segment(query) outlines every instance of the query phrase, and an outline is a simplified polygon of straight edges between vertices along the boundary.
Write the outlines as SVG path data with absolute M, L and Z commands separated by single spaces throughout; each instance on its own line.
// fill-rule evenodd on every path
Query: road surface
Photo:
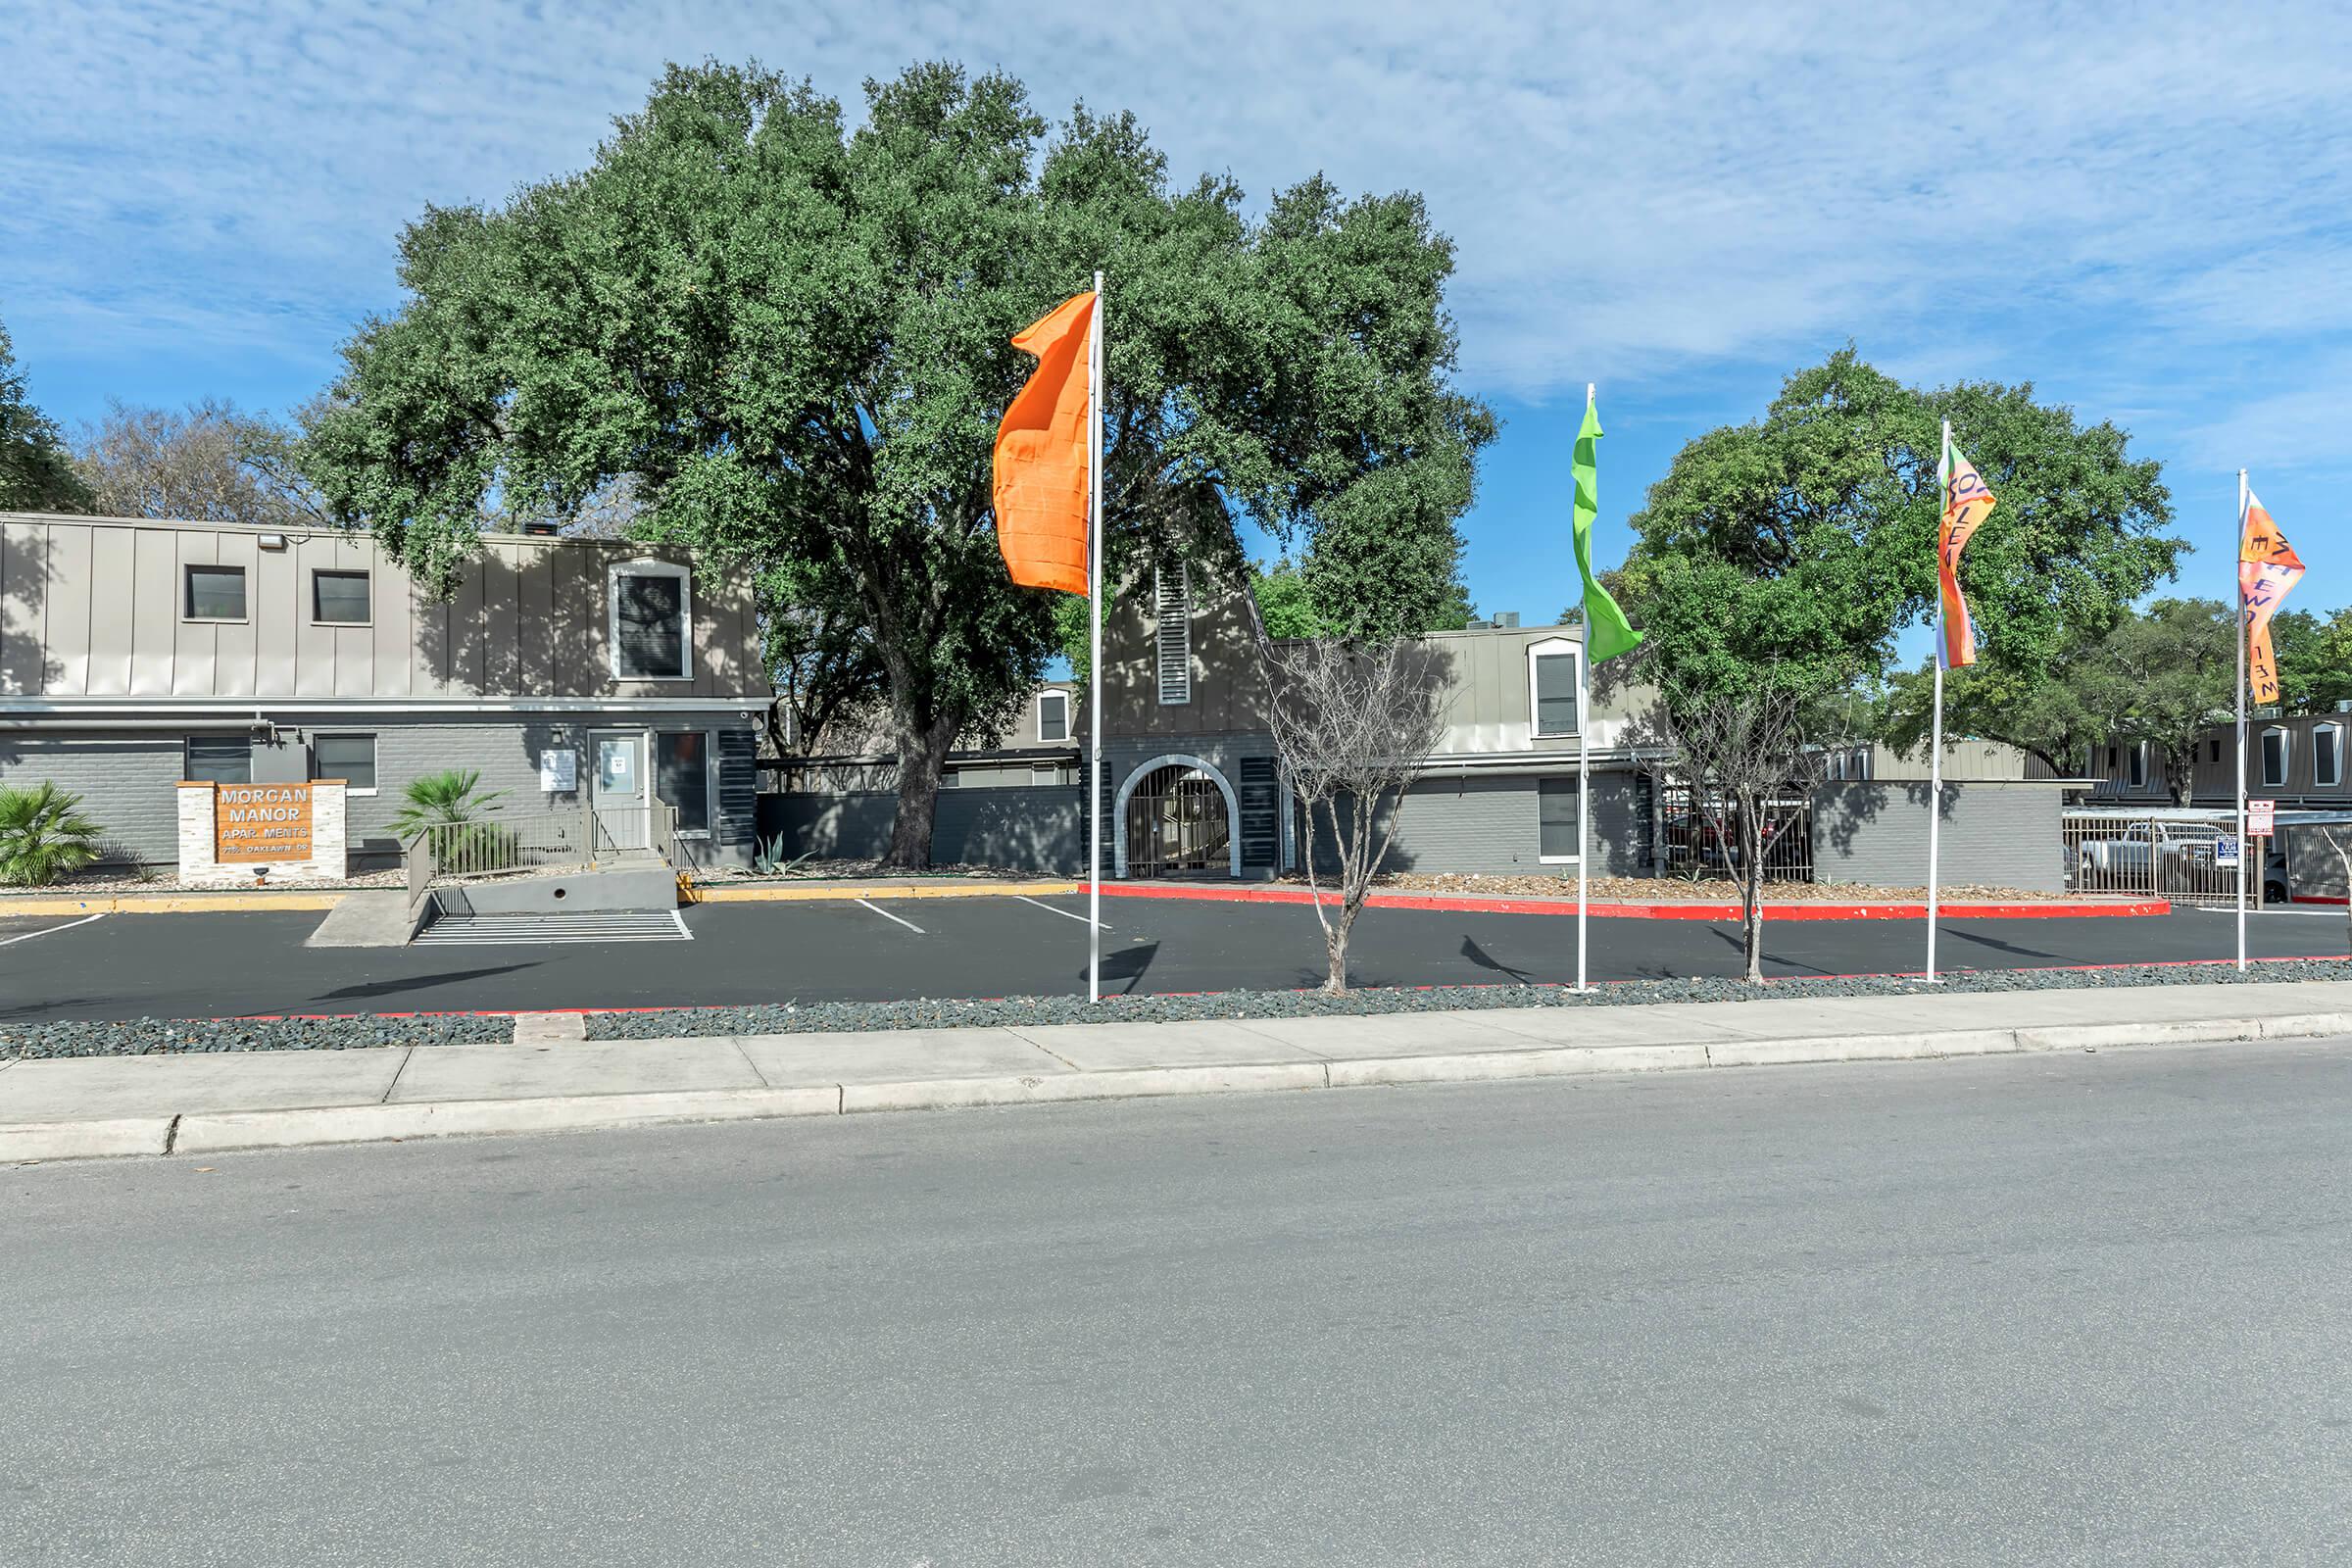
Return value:
M 2352 1048 L 2338 1042 L 948 1113 L 3 1170 L 0 1559 L 11 1564 L 962 1564 L 2328 1563 L 2352 1559 Z

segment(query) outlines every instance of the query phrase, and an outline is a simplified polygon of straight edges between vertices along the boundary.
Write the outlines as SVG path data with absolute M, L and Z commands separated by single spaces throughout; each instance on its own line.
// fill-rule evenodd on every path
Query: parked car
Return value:
M 2199 833 L 2160 821 L 2135 821 L 2118 838 L 2083 840 L 2079 849 L 2079 868 L 2083 883 L 2129 880 L 2154 887 L 2151 872 L 2161 877 L 2188 864 L 2210 861 L 2214 849 L 2210 832 Z

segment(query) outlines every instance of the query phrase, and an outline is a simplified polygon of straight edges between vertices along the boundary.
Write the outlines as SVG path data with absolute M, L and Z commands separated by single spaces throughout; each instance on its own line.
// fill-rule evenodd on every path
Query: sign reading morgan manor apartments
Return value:
M 220 864 L 245 864 L 285 861 L 309 861 L 313 857 L 314 821 L 313 785 L 305 783 L 218 785 L 215 807 L 215 858 Z

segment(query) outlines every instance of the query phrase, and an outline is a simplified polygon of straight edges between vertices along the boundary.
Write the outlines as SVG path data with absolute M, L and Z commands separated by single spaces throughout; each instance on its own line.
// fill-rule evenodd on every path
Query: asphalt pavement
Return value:
M 1 932 L 0 966 L 0 1020 L 644 1006 L 1071 994 L 1085 986 L 1084 898 L 991 898 L 705 906 L 684 911 L 693 941 L 312 950 L 301 945 L 321 917 L 312 912 L 118 915 Z M 1312 987 L 1323 979 L 1322 938 L 1306 906 L 1140 899 L 1105 900 L 1104 972 L 1109 990 L 1166 993 Z M 1567 916 L 1372 908 L 1359 919 L 1352 946 L 1355 984 L 1377 986 L 1566 983 L 1575 979 L 1574 921 Z M 2159 917 L 1956 919 L 1941 923 L 1940 963 L 1984 969 L 2220 958 L 2233 951 L 2230 919 L 2186 911 Z M 1597 980 L 1737 975 L 1741 963 L 1737 927 L 1690 920 L 1596 919 L 1591 923 L 1591 974 Z M 1767 927 L 1767 972 L 1805 975 L 1917 971 L 1923 959 L 1923 921 L 1776 921 Z M 2274 912 L 2252 920 L 2252 951 L 2260 956 L 2343 956 L 2342 917 Z
M 2332 1563 L 2352 1558 L 2351 1049 L 2333 1042 L 919 1115 L 3 1170 L 0 1560 L 15 1565 L 997 1564 Z

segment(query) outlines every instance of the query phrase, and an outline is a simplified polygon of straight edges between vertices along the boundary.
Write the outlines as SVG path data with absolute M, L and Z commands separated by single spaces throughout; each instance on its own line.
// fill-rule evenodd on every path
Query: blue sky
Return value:
M 2195 557 L 2184 589 L 2227 595 L 2235 468 L 2240 465 L 2312 566 L 2301 607 L 2352 602 L 2352 63 L 2339 3 L 2136 6 L 2127 25 L 2109 8 L 1996 4 L 1906 14 L 1883 4 L 1614 6 L 1290 0 L 1278 7 L 1022 4 L 526 4 L 355 0 L 200 5 L 83 0 L 14 21 L 0 42 L 0 311 L 40 402 L 67 422 L 97 416 L 109 396 L 171 405 L 212 393 L 282 410 L 322 384 L 357 318 L 395 306 L 394 236 L 429 203 L 482 202 L 588 160 L 611 116 L 636 106 L 666 59 L 758 58 L 856 104 L 861 78 L 936 56 L 1017 74 L 1050 116 L 1076 100 L 1139 113 L 1178 174 L 1230 171 L 1254 197 L 1319 169 L 1353 190 L 1419 189 L 1458 246 L 1462 378 L 1505 418 L 1468 526 L 1470 585 L 1481 609 L 1548 617 L 1572 597 L 1563 502 L 1569 443 L 1587 380 L 1599 382 L 1605 424 L 1599 555 L 1622 557 L 1625 517 L 1690 436 L 1754 416 L 1786 373 L 1846 341 L 1904 378 L 2031 380 L 2088 418 L 2114 418 L 2163 464 Z

